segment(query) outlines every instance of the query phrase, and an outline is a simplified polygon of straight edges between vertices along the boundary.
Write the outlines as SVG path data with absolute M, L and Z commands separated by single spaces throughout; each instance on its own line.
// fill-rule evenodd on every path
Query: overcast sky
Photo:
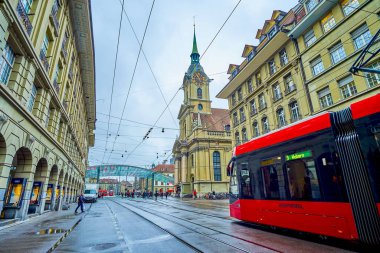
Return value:
M 111 114 L 107 148 L 106 146 L 108 118 L 119 24 L 122 0 L 92 0 L 92 12 L 96 60 L 96 83 L 97 115 L 95 145 L 90 151 L 89 159 L 90 165 L 97 165 L 102 163 L 135 165 L 143 167 L 160 162 L 170 155 L 174 141 L 179 132 L 177 116 L 183 99 L 182 89 L 170 104 L 169 108 L 157 123 L 158 128 L 153 129 L 149 138 L 136 148 L 150 128 L 155 122 L 166 106 L 143 54 L 140 57 L 121 124 L 119 136 L 116 136 L 119 122 L 126 99 L 139 49 L 139 45 L 125 15 L 123 16 Z M 192 47 L 193 21 L 195 15 L 198 49 L 201 55 L 239 0 L 156 0 L 144 42 L 143 49 L 166 99 L 169 102 L 180 87 L 185 72 L 190 64 L 190 55 Z M 257 45 L 256 33 L 263 25 L 265 20 L 270 19 L 273 9 L 287 11 L 296 5 L 297 0 L 243 0 L 201 60 L 201 64 L 208 75 L 214 80 L 210 85 L 212 107 L 227 108 L 227 101 L 215 98 L 216 94 L 228 83 L 227 69 L 230 63 L 238 64 L 242 62 L 241 54 L 245 44 Z M 153 0 L 125 0 L 125 10 L 140 41 L 142 38 Z

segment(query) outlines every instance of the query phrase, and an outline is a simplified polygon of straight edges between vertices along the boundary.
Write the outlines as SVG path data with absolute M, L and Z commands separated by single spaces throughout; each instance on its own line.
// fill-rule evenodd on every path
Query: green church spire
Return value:
M 192 52 L 190 56 L 192 61 L 192 63 L 197 63 L 199 62 L 199 58 L 200 56 L 198 52 L 196 38 L 195 29 L 195 25 L 194 23 L 194 28 L 193 45 Z

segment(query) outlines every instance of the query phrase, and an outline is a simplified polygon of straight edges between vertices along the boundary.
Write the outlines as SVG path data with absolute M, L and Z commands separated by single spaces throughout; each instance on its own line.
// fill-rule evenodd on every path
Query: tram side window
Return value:
M 336 152 L 325 152 L 320 155 L 317 159 L 317 167 L 319 172 L 320 178 L 320 186 L 322 190 L 323 195 L 323 199 L 326 201 L 343 202 L 347 202 L 348 201 L 347 197 L 347 193 L 344 182 L 343 177 L 342 171 L 338 155 Z
M 248 165 L 248 162 L 243 162 L 239 164 L 240 170 L 239 169 L 240 173 L 241 191 L 242 197 L 253 197 L 253 193 L 251 181 L 251 177 L 253 177 L 253 175 L 251 175 Z
M 281 157 L 277 156 L 279 157 L 275 157 L 263 160 L 260 162 L 261 168 L 260 166 L 261 174 L 264 186 L 264 193 L 265 199 L 286 199 L 285 181 L 283 172 L 282 167 Z
M 317 200 L 321 198 L 320 189 L 314 161 L 310 158 L 308 159 L 303 159 L 287 160 L 286 165 L 288 177 L 290 195 L 291 199 L 300 200 Z

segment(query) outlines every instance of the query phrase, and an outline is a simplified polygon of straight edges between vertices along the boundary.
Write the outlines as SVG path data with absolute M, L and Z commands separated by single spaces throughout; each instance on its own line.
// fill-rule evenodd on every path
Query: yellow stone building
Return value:
M 296 21 L 289 35 L 297 41 L 300 52 L 305 74 L 305 82 L 311 97 L 313 113 L 317 113 L 326 110 L 339 110 L 360 99 L 379 93 L 380 75 L 359 73 L 360 75 L 353 75 L 348 71 L 363 49 L 380 28 L 379 12 L 380 8 L 379 1 L 361 0 L 325 1 L 300 1 L 298 7 L 295 11 Z M 372 61 L 368 63 L 368 67 L 380 69 L 380 55 L 377 55 Z M 373 47 L 379 48 L 379 40 Z
M 239 65 L 230 65 L 228 72 L 230 75 L 228 84 L 220 91 L 217 97 L 229 100 L 230 115 L 233 125 L 234 145 L 238 144 L 324 110 L 337 110 L 347 106 L 353 102 L 372 95 L 379 92 L 380 74 L 368 74 L 354 77 L 348 70 L 359 55 L 360 51 L 380 28 L 378 14 L 380 7 L 375 1 L 355 0 L 302 0 L 288 12 L 274 11 L 270 20 L 265 21 L 263 28 L 258 30 L 256 37 L 260 43 L 256 46 L 246 45 L 243 52 L 244 61 Z M 379 55 L 372 60 L 368 65 L 373 68 L 380 68 Z
M 226 167 L 232 155 L 230 133 L 230 125 L 228 111 L 224 109 L 212 108 L 209 91 L 210 80 L 204 71 L 199 61 L 200 56 L 198 52 L 195 32 L 194 30 L 193 48 L 191 56 L 191 64 L 186 72 L 183 80 L 184 100 L 179 112 L 178 116 L 180 128 L 180 134 L 173 146 L 173 153 L 175 157 L 175 167 L 174 174 L 176 187 L 180 189 L 182 195 L 191 194 L 194 189 L 201 195 L 208 192 L 228 192 L 229 179 L 226 173 Z
M 90 0 L 2 0 L 0 6 L 0 175 L 0 209 L 2 218 L 15 218 L 26 219 L 29 213 L 42 213 L 46 210 L 60 209 L 62 203 L 74 201 L 76 193 L 84 188 L 84 176 L 87 163 L 89 147 L 94 145 L 95 112 L 95 72 Z
M 232 132 L 235 146 L 245 142 L 253 138 L 301 119 L 311 114 L 307 93 L 303 83 L 301 69 L 302 67 L 298 59 L 298 55 L 297 48 L 294 42 L 287 36 L 286 29 L 293 21 L 294 15 L 277 10 L 275 10 L 269 20 L 265 21 L 263 28 L 257 31 L 256 37 L 259 41 L 258 46 L 246 45 L 242 55 L 245 59 L 240 65 L 230 65 L 228 72 L 230 75 L 229 82 L 219 93 L 216 97 L 221 98 L 228 99 L 230 112 L 231 121 L 233 124 Z

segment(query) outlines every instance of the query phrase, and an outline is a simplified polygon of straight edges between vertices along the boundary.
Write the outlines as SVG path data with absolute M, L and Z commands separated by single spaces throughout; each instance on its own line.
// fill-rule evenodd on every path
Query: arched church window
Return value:
M 214 181 L 221 181 L 221 165 L 220 152 L 218 151 L 214 151 L 213 154 L 213 159 L 214 175 Z
M 202 99 L 202 88 L 198 88 L 197 91 L 197 97 L 200 99 Z

